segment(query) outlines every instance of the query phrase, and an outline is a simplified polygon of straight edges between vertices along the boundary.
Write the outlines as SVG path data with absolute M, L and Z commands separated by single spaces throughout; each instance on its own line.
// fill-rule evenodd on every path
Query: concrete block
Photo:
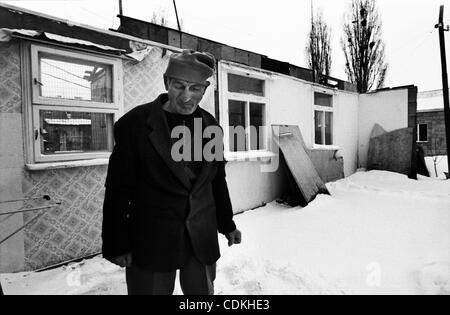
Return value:
M 198 50 L 202 52 L 208 52 L 212 54 L 216 59 L 219 59 L 221 56 L 221 45 L 218 44 L 207 40 L 199 39 L 198 42 Z
M 223 45 L 221 48 L 221 59 L 229 61 L 236 61 L 236 55 L 235 50 L 234 48 L 229 46 Z
M 172 30 L 168 30 L 168 45 L 176 47 L 181 47 L 181 35 L 178 31 Z
M 257 68 L 261 68 L 261 55 L 253 53 L 249 53 L 248 56 L 248 60 L 249 66 Z
M 248 52 L 238 49 L 236 49 L 236 62 L 247 65 L 249 64 L 249 56 Z
M 187 49 L 198 50 L 198 38 L 194 36 L 187 34 L 182 33 L 182 40 L 181 45 L 183 49 Z

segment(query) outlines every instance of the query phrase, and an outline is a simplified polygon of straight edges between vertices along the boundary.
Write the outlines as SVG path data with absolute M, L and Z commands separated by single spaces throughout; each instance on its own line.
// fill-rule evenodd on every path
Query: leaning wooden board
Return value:
M 305 144 L 300 130 L 298 126 L 290 125 L 272 125 L 274 139 L 282 152 L 287 165 L 297 184 L 306 202 L 310 202 L 319 194 L 329 194 L 324 182 L 322 181 L 306 151 Z

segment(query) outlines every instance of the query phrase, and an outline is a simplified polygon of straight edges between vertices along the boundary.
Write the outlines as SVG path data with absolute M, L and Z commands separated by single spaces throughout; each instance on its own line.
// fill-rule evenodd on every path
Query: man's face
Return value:
M 192 114 L 196 110 L 199 103 L 203 97 L 207 86 L 199 84 L 173 78 L 166 78 L 165 86 L 168 92 L 169 101 L 168 108 L 170 112 L 186 115 Z

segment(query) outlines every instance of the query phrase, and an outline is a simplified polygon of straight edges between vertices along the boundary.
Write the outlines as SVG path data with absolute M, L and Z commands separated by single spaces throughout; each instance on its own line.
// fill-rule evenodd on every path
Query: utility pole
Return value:
M 120 22 L 120 26 L 119 30 L 122 27 L 123 23 L 122 24 L 123 14 L 123 5 L 122 0 L 119 0 L 119 14 Z
M 450 118 L 449 95 L 448 77 L 447 70 L 446 53 L 444 32 L 450 30 L 448 25 L 445 29 L 444 27 L 444 5 L 440 6 L 439 21 L 435 28 L 439 29 L 440 50 L 441 54 L 442 77 L 443 87 L 444 111 L 445 118 L 446 134 L 447 157 L 448 165 L 448 173 L 446 175 L 447 179 L 450 179 L 450 154 L 449 156 L 450 146 Z
M 177 8 L 175 0 L 173 0 L 174 8 L 175 8 L 176 20 L 177 18 L 178 31 L 181 32 L 181 28 L 178 15 Z
M 179 20 L 177 8 L 175 0 L 173 0 L 173 3 L 175 11 L 177 22 L 178 29 L 180 38 L 180 48 L 183 48 L 182 37 L 182 32 L 180 22 Z

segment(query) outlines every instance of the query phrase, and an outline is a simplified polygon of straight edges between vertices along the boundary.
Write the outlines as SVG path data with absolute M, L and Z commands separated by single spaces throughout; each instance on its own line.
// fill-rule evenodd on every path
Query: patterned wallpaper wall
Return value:
M 55 200 L 60 200 L 62 204 L 49 210 L 25 231 L 25 269 L 30 270 L 35 270 L 69 260 L 101 252 L 101 231 L 102 207 L 104 195 L 104 183 L 107 167 L 102 165 L 94 167 L 86 167 L 34 172 L 24 172 L 23 189 L 26 197 L 49 195 Z M 34 201 L 24 203 L 24 208 L 38 207 L 50 204 L 44 201 Z M 25 222 L 33 218 L 37 213 L 28 213 L 23 215 Z
M 23 189 L 26 197 L 40 196 L 47 194 L 62 202 L 61 206 L 56 207 L 49 211 L 33 224 L 25 230 L 25 270 L 35 270 L 70 260 L 87 256 L 101 251 L 101 238 L 102 208 L 104 196 L 104 183 L 108 166 L 96 166 L 34 172 L 23 171 Z M 154 48 L 141 63 L 128 61 L 124 62 L 124 100 L 125 112 L 138 105 L 152 101 L 159 94 L 164 91 L 163 74 L 169 58 L 162 49 Z M 35 201 L 24 204 L 24 208 L 28 208 L 43 205 L 45 203 Z M 32 213 L 24 215 L 25 222 L 36 215 Z M 11 60 L 16 60 L 17 56 L 12 56 Z M 11 110 L 16 110 L 15 106 L 11 106 Z
M 20 59 L 19 45 L 18 41 L 12 41 L 8 42 L 4 42 L 0 43 L 0 112 L 5 113 L 21 113 L 21 104 Z
M 136 106 L 153 101 L 159 94 L 165 91 L 163 77 L 169 58 L 169 54 L 164 50 L 160 48 L 154 47 L 143 61 L 138 63 L 133 61 L 128 61 L 124 63 L 124 105 L 125 111 L 128 111 Z

